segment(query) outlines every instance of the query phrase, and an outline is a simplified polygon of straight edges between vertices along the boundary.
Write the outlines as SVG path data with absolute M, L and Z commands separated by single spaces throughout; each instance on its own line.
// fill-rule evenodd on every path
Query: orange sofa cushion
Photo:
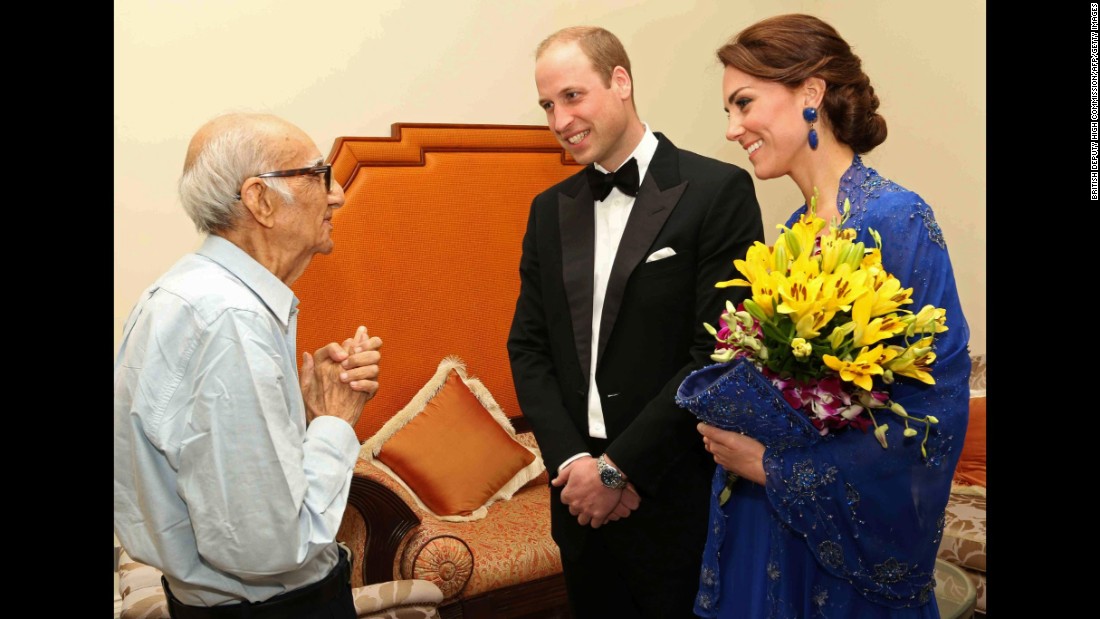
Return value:
M 954 476 L 955 482 L 966 485 L 986 486 L 986 396 L 970 398 L 969 421 L 962 451 Z
M 363 447 L 364 457 L 374 457 L 409 489 L 411 495 L 436 517 L 462 520 L 484 518 L 488 504 L 507 498 L 544 471 L 544 466 L 533 450 L 519 443 L 509 421 L 481 382 L 466 376 L 464 365 L 454 356 L 441 361 L 436 373 L 407 406 L 382 427 Z

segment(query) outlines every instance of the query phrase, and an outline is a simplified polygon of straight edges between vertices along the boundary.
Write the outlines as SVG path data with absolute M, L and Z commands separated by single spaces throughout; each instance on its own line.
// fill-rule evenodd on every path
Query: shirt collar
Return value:
M 634 150 L 624 161 L 629 161 L 631 157 L 635 158 L 638 164 L 639 180 L 644 179 L 650 164 L 655 154 L 658 144 L 658 140 L 647 123 L 644 123 L 645 131 L 641 140 Z M 594 162 L 593 164 L 596 169 L 604 173 L 610 172 L 599 164 Z
M 227 239 L 216 235 L 208 235 L 202 246 L 195 252 L 217 263 L 235 276 L 261 299 L 273 314 L 285 327 L 289 326 L 291 316 L 298 306 L 299 300 L 289 287 L 242 249 Z

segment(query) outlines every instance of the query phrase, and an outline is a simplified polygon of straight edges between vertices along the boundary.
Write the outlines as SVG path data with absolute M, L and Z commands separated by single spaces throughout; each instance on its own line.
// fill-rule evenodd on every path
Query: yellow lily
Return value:
M 869 292 L 855 301 L 852 307 L 852 322 L 856 324 L 853 333 L 853 346 L 867 346 L 899 334 L 905 331 L 908 325 L 894 314 L 871 319 L 871 310 L 877 298 L 874 294 Z
M 896 374 L 916 379 L 926 384 L 932 385 L 936 382 L 931 375 L 930 369 L 936 358 L 936 354 L 932 350 L 933 337 L 926 337 L 907 348 L 891 360 L 885 362 L 885 367 Z
M 884 370 L 881 364 L 889 361 L 897 355 L 896 351 L 885 349 L 881 344 L 870 350 L 864 346 L 854 361 L 844 361 L 832 355 L 823 355 L 822 359 L 828 367 L 838 372 L 842 380 L 853 383 L 865 390 L 871 391 L 873 386 L 872 376 L 883 374 Z
M 909 325 L 906 333 L 909 335 L 929 333 L 941 333 L 948 330 L 946 323 L 945 309 L 935 307 L 929 304 L 924 306 L 916 315 L 908 317 L 904 319 Z
M 824 282 L 821 289 L 821 297 L 824 301 L 826 309 L 833 311 L 848 311 L 855 300 L 866 293 L 868 289 L 865 284 L 868 274 L 863 270 L 852 273 L 849 265 L 841 264 L 835 272 L 824 276 Z
M 879 316 L 893 312 L 903 305 L 912 303 L 911 295 L 914 289 L 910 288 L 901 289 L 900 280 L 888 274 L 884 277 L 880 277 L 881 281 L 877 281 L 871 286 L 875 297 L 869 313 L 872 317 Z M 885 274 L 885 270 L 880 273 Z
M 835 328 L 829 338 L 829 342 L 833 350 L 838 350 L 841 346 L 848 335 L 852 333 L 855 327 L 855 323 L 849 321 L 849 322 Z
M 824 328 L 832 319 L 836 313 L 835 311 L 823 311 L 815 310 L 804 314 L 795 324 L 796 335 L 800 338 L 813 339 L 817 338 L 820 334 L 820 330 Z
M 777 246 L 786 245 L 792 259 L 797 259 L 812 252 L 817 235 L 826 224 L 824 220 L 818 217 L 808 209 L 790 229 L 781 224 L 777 226 L 782 232 L 776 243 Z
M 759 306 L 766 318 L 762 318 L 762 320 L 769 320 L 776 314 L 776 307 L 780 298 L 779 290 L 786 280 L 782 273 L 776 272 L 771 272 L 753 282 L 752 287 L 752 300 Z
M 805 254 L 791 264 L 790 275 L 781 282 L 778 288 L 780 302 L 775 311 L 784 314 L 791 314 L 792 320 L 796 323 L 808 314 L 818 312 L 821 307 L 820 290 L 825 280 L 818 276 L 818 265 L 816 261 L 809 259 Z
M 809 357 L 812 352 L 812 345 L 803 338 L 799 337 L 795 337 L 791 342 L 792 353 L 795 358 L 802 359 Z
M 852 242 L 852 243 L 844 245 L 840 252 L 838 260 L 838 264 L 848 264 L 854 271 L 860 268 L 865 254 L 865 245 L 861 242 Z
M 868 251 L 865 254 L 861 262 L 861 268 L 868 269 L 878 268 L 877 270 L 881 271 L 881 251 L 879 248 L 875 248 Z
M 775 244 L 771 257 L 772 261 L 772 271 L 783 273 L 786 273 L 790 266 L 791 258 L 787 251 L 785 244 Z
M 821 253 L 821 271 L 824 273 L 833 273 L 841 262 L 841 257 L 851 244 L 851 240 L 847 239 L 841 232 L 849 229 L 841 229 L 835 228 L 822 237 L 820 241 Z
M 737 278 L 715 284 L 716 288 L 724 288 L 734 286 L 750 286 L 757 280 L 766 276 L 773 268 L 772 249 L 757 240 L 747 251 L 745 259 L 738 259 L 733 262 L 736 269 L 745 276 L 745 279 Z

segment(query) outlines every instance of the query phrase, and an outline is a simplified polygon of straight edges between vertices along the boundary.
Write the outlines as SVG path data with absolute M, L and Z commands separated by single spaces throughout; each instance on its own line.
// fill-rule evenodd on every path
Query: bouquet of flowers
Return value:
M 921 453 L 927 458 L 926 444 L 935 416 L 911 417 L 901 405 L 890 400 L 888 387 L 900 376 L 931 384 L 935 382 L 929 371 L 936 357 L 932 346 L 935 334 L 946 331 L 945 310 L 927 305 L 915 313 L 902 307 L 912 303 L 912 288 L 902 288 L 899 280 L 881 267 L 882 240 L 876 231 L 870 230 L 876 246 L 871 248 L 855 241 L 856 231 L 835 225 L 819 237 L 826 222 L 815 214 L 816 195 L 806 212 L 792 227 L 780 226 L 782 232 L 772 248 L 758 242 L 734 266 L 745 277 L 718 283 L 716 287 L 751 286 L 751 295 L 737 308 L 728 302 L 716 328 L 706 323 L 705 327 L 718 340 L 712 359 L 722 363 L 744 359 L 775 387 L 790 407 L 806 416 L 821 436 L 850 426 L 865 431 L 873 424 L 875 437 L 885 449 L 888 426 L 877 421 L 874 414 L 886 412 L 902 417 L 906 438 L 919 434 L 911 425 L 924 425 Z M 842 215 L 846 220 L 851 205 L 845 201 Z M 736 409 L 742 398 L 728 401 Z M 681 388 L 689 387 L 690 377 Z

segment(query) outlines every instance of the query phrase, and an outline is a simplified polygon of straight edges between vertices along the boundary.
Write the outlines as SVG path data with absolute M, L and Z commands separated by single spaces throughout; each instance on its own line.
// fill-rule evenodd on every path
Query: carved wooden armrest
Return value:
M 508 558 L 496 559 L 496 550 L 506 546 L 508 537 L 487 521 L 510 523 L 504 529 L 526 525 L 529 521 L 518 522 L 506 502 L 497 503 L 486 521 L 459 523 L 442 521 L 432 517 L 418 507 L 406 489 L 371 462 L 360 460 L 355 467 L 348 505 L 358 511 L 345 514 L 341 539 L 354 547 L 357 557 L 354 566 L 357 576 L 362 573 L 364 584 L 395 579 L 418 579 L 434 583 L 442 592 L 446 603 L 461 597 L 479 569 L 493 571 L 493 578 L 514 579 L 518 576 Z M 525 419 L 512 419 L 517 431 L 517 441 L 538 452 L 538 446 Z M 546 472 L 527 484 L 546 487 L 550 481 Z M 488 563 L 479 568 L 473 549 L 480 547 Z M 549 536 L 548 520 L 543 535 L 550 546 L 546 551 L 556 553 Z M 539 563 L 534 569 L 544 572 L 555 567 Z M 489 583 L 487 573 L 481 573 L 481 580 Z M 548 490 L 543 488 L 544 499 L 548 499 Z M 520 504 L 531 504 L 529 499 Z
M 347 507 L 358 512 L 366 526 L 366 542 L 364 548 L 354 548 L 355 553 L 362 557 L 362 583 L 369 584 L 386 582 L 394 579 L 399 547 L 408 533 L 420 524 L 421 520 L 399 495 L 371 476 L 370 472 L 365 473 L 358 466 L 352 478 Z M 371 467 L 377 474 L 382 473 Z

